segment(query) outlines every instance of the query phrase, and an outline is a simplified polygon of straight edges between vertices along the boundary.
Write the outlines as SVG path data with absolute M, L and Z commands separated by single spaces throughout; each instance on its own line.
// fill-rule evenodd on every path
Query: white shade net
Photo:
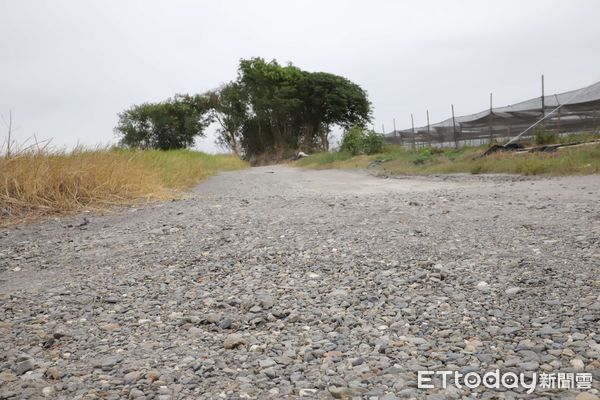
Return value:
M 471 144 L 477 145 L 496 140 L 509 140 L 519 135 L 545 116 L 548 116 L 543 122 L 543 129 L 555 131 L 559 133 L 589 131 L 598 132 L 600 125 L 600 81 L 585 88 L 547 96 L 535 98 L 511 105 L 489 109 L 475 114 L 459 116 L 426 126 L 394 131 L 385 135 L 386 142 L 410 146 L 420 146 L 433 145 L 442 146 Z M 530 138 L 535 130 L 531 130 L 520 138 Z

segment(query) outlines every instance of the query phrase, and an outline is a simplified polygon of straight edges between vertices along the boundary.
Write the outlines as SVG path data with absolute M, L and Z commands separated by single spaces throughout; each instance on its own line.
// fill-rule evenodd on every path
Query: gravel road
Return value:
M 598 176 L 534 179 L 499 176 L 462 176 L 384 179 L 362 173 L 331 170 L 318 172 L 275 166 L 221 174 L 200 185 L 184 199 L 164 203 L 120 208 L 104 215 L 90 214 L 69 216 L 0 230 L 0 398 L 115 399 L 218 399 L 347 398 L 389 400 L 397 398 L 463 398 L 475 393 L 478 398 L 594 398 L 600 390 L 600 180 Z M 496 370 L 532 373 L 588 373 L 593 375 L 592 389 L 537 390 L 528 396 L 523 388 L 499 389 L 443 387 L 439 377 L 433 380 L 434 389 L 417 389 L 417 370 L 490 371 Z

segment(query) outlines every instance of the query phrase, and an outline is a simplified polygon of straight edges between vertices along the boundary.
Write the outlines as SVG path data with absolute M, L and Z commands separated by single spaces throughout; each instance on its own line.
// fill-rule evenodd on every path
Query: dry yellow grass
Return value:
M 40 151 L 25 151 L 9 157 L 0 157 L 0 225 L 5 225 L 33 217 L 83 209 L 100 209 L 109 205 L 149 200 L 160 200 L 177 196 L 181 191 L 220 171 L 246 168 L 247 164 L 236 157 L 228 155 L 208 155 L 203 153 L 185 150 L 167 151 L 135 151 L 100 149 L 96 150 L 78 149 L 72 152 Z

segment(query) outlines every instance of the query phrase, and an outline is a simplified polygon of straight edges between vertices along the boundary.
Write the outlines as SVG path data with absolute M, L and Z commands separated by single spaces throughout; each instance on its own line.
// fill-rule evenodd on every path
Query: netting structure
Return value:
M 492 108 L 475 114 L 452 117 L 440 122 L 424 126 L 393 131 L 384 135 L 387 143 L 398 144 L 411 147 L 479 145 L 496 141 L 508 141 L 520 135 L 519 139 L 530 139 L 535 133 L 535 129 L 528 129 L 542 119 L 542 123 L 538 129 L 551 130 L 561 134 L 576 132 L 598 132 L 600 128 L 600 81 L 585 88 L 547 96 L 542 96 L 507 106 Z

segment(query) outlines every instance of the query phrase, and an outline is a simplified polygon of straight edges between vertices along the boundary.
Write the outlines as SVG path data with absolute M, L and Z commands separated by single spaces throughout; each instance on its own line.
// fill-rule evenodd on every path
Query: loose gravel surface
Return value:
M 600 387 L 600 289 L 600 180 L 598 176 L 545 179 L 473 176 L 383 179 L 356 172 L 302 170 L 279 166 L 221 174 L 203 183 L 185 199 L 159 204 L 125 207 L 105 215 L 68 216 L 0 230 L 0 399 L 35 398 L 80 399 L 217 399 L 348 398 L 389 400 L 399 398 L 463 398 L 475 393 L 478 398 L 594 398 Z M 591 390 L 538 390 L 528 396 L 522 388 L 492 390 L 443 387 L 439 378 L 434 379 L 434 389 L 417 389 L 417 370 L 491 371 L 539 373 L 577 372 L 594 374 Z

